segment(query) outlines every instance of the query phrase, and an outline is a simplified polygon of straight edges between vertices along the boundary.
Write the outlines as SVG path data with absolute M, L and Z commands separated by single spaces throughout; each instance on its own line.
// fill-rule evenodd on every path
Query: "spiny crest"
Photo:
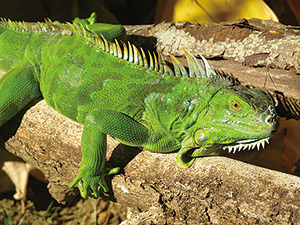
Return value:
M 11 21 L 10 19 L 0 18 L 0 21 L 3 26 L 9 29 L 10 29 L 21 32 L 40 33 L 56 34 L 67 35 L 77 34 L 85 38 L 90 38 L 94 36 L 94 33 L 90 31 L 81 25 L 76 24 L 66 23 L 65 24 L 57 22 L 53 22 L 49 19 L 45 19 L 45 23 L 42 23 L 38 22 L 34 24 L 30 24 L 27 22 L 21 22 Z
M 95 41 L 98 46 L 104 51 L 113 55 L 119 58 L 133 63 L 146 68 L 149 68 L 160 73 L 168 74 L 168 75 L 184 77 L 212 78 L 222 78 L 215 71 L 211 69 L 210 65 L 204 57 L 200 55 L 204 65 L 204 68 L 196 57 L 191 54 L 186 48 L 182 48 L 188 63 L 189 73 L 177 58 L 173 55 L 169 54 L 173 63 L 174 71 L 167 65 L 164 58 L 161 53 L 156 53 L 158 54 L 148 52 L 148 60 L 145 53 L 141 47 L 140 50 L 134 45 L 129 42 L 127 45 L 121 41 L 121 45 L 116 39 L 114 43 L 110 42 L 101 35 L 101 38 L 96 36 Z
M 37 25 L 32 25 L 26 22 L 17 22 L 1 18 L 2 25 L 6 27 L 20 32 L 43 33 L 48 33 L 51 35 L 59 34 L 64 35 L 69 35 L 76 34 L 93 44 L 101 48 L 101 50 L 105 51 L 119 58 L 133 63 L 146 68 L 149 68 L 160 73 L 166 74 L 174 76 L 206 78 L 210 79 L 215 78 L 224 78 L 217 74 L 210 66 L 206 59 L 200 55 L 204 65 L 204 68 L 195 56 L 193 56 L 186 48 L 182 48 L 188 63 L 189 73 L 175 56 L 169 54 L 173 64 L 174 70 L 173 72 L 166 63 L 164 58 L 161 53 L 151 53 L 148 50 L 148 60 L 145 53 L 141 47 L 139 51 L 136 46 L 128 42 L 128 46 L 121 41 L 121 45 L 116 39 L 114 44 L 101 35 L 100 37 L 92 31 L 82 25 L 67 23 L 63 24 L 53 22 L 49 19 L 45 20 L 45 23 L 37 23 Z

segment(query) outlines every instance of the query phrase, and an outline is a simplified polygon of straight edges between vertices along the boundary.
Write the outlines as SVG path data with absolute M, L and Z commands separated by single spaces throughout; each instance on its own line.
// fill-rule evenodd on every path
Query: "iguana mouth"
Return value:
M 258 151 L 261 145 L 263 150 L 264 146 L 265 148 L 265 143 L 269 144 L 269 138 L 271 137 L 266 137 L 268 138 L 260 139 L 251 139 L 238 141 L 234 143 L 233 144 L 235 145 L 227 146 L 223 147 L 224 150 L 228 149 L 228 152 L 231 153 L 231 152 L 234 153 L 237 151 L 246 150 L 248 147 L 248 150 L 254 149 L 256 146 Z

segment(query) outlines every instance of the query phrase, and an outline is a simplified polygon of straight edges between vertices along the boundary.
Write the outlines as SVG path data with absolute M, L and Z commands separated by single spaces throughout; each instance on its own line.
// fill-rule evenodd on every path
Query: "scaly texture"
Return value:
M 218 155 L 220 147 L 234 151 L 263 145 L 279 126 L 279 120 L 272 101 L 266 93 L 258 89 L 235 86 L 229 81 L 216 74 L 210 67 L 206 59 L 201 56 L 204 66 L 187 50 L 183 49 L 189 65 L 188 72 L 172 54 L 173 70 L 168 67 L 161 54 L 147 53 L 131 44 L 126 45 L 122 42 L 110 42 L 104 37 L 80 24 L 62 24 L 49 21 L 36 27 L 3 19 L 0 28 L 0 69 L 7 72 L 0 81 L 0 126 L 10 119 L 31 100 L 42 95 L 48 104 L 60 113 L 84 125 L 81 143 L 82 153 L 81 165 L 78 174 L 70 185 L 71 188 L 78 183 L 82 197 L 98 197 L 103 191 L 107 193 L 108 189 L 103 177 L 108 174 L 118 173 L 119 168 L 109 169 L 105 167 L 106 145 L 106 134 L 110 135 L 122 143 L 153 152 L 168 152 L 179 151 L 176 158 L 179 167 L 189 167 L 196 156 Z M 110 25 L 111 34 L 119 34 L 120 28 Z

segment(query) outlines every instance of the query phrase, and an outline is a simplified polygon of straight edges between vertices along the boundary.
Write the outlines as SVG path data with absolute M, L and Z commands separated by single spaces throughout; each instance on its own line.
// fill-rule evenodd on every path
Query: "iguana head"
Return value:
M 202 146 L 206 146 L 207 149 L 212 148 L 221 147 L 225 149 L 229 149 L 229 152 L 248 148 L 251 149 L 257 146 L 258 150 L 261 144 L 263 148 L 270 137 L 275 133 L 279 126 L 279 118 L 276 113 L 274 105 L 271 99 L 267 93 L 259 89 L 253 88 L 249 88 L 242 86 L 227 86 L 218 90 L 208 104 L 206 113 L 203 118 L 199 119 L 206 122 L 200 122 L 200 127 L 194 126 L 193 138 L 196 145 Z
M 201 81 L 199 95 L 200 97 L 199 108 L 189 114 L 189 118 L 185 118 L 186 124 L 189 135 L 182 141 L 182 153 L 194 157 L 202 155 L 217 155 L 220 148 L 229 149 L 229 152 L 239 150 L 256 147 L 259 149 L 260 145 L 264 146 L 269 139 L 278 129 L 280 119 L 276 113 L 273 101 L 267 93 L 257 88 L 250 88 L 240 85 L 235 85 L 229 80 L 224 78 L 211 69 L 206 59 L 200 55 L 204 65 L 204 69 L 196 58 L 185 49 L 183 49 L 189 65 L 189 77 L 199 77 Z M 175 68 L 178 63 L 175 58 L 171 56 Z M 188 153 L 189 149 L 200 149 Z M 187 72 L 181 72 L 183 75 Z

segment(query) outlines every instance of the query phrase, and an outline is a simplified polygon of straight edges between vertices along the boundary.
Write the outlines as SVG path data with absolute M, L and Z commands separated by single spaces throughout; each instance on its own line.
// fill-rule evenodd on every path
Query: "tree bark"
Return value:
M 147 152 L 120 144 L 112 138 L 108 138 L 108 167 L 121 166 L 121 173 L 107 179 L 111 186 L 110 199 L 129 206 L 131 210 L 129 217 L 123 224 L 194 224 L 198 223 L 217 224 L 263 224 L 270 223 L 295 224 L 300 223 L 300 212 L 299 193 L 300 181 L 298 177 L 282 172 L 293 172 L 295 162 L 283 165 L 283 156 L 287 147 L 287 142 L 285 138 L 289 135 L 290 127 L 294 125 L 296 130 L 293 134 L 298 134 L 299 123 L 292 121 L 290 126 L 284 121 L 279 133 L 275 135 L 267 149 L 263 151 L 244 151 L 233 155 L 222 151 L 221 156 L 197 158 L 190 168 L 183 169 L 176 166 L 175 154 L 161 154 Z M 257 49 L 253 42 L 242 42 L 250 36 L 257 35 L 253 40 L 259 39 L 268 40 L 272 37 L 281 37 L 282 29 L 294 38 L 278 41 L 273 43 L 287 42 L 298 37 L 296 28 L 290 28 L 280 25 L 267 29 L 268 33 L 262 32 L 248 21 L 249 27 L 245 21 L 240 22 L 212 25 L 199 25 L 163 23 L 156 25 L 128 27 L 129 34 L 142 35 L 142 31 L 153 38 L 146 39 L 140 36 L 130 36 L 131 42 L 137 41 L 138 45 L 147 40 L 151 42 L 156 37 L 157 48 L 164 52 L 169 51 L 177 56 L 181 43 L 194 53 L 220 58 L 209 62 L 217 69 L 221 69 L 239 79 L 241 83 L 258 87 L 264 87 L 270 90 L 275 88 L 270 84 L 262 85 L 267 76 L 265 68 L 241 65 L 241 58 L 251 57 L 250 63 L 262 66 L 266 65 L 276 59 L 284 61 L 282 54 L 286 54 L 290 57 L 285 63 L 295 68 L 288 71 L 281 69 L 270 69 L 270 74 L 276 85 L 284 94 L 288 93 L 288 99 L 299 100 L 299 78 L 296 74 L 297 64 L 291 64 L 294 58 L 299 52 L 298 45 L 293 49 L 285 49 L 294 52 L 277 54 L 269 52 L 268 57 L 260 57 L 256 58 L 257 52 L 242 55 L 247 43 Z M 80 144 L 82 125 L 68 119 L 58 113 L 41 100 L 27 111 L 20 112 L 16 117 L 0 128 L 0 135 L 6 142 L 6 148 L 13 153 L 43 172 L 49 182 L 48 186 L 51 194 L 58 202 L 65 204 L 71 202 L 78 193 L 77 189 L 69 189 L 68 185 L 78 172 L 81 157 Z M 208 33 L 210 26 L 223 26 L 228 30 L 222 35 L 229 35 L 232 39 L 223 38 L 223 46 L 223 51 L 217 49 L 214 45 L 221 37 L 222 29 Z M 238 48 L 236 44 L 245 45 L 236 56 L 230 55 L 230 42 L 233 49 Z M 163 30 L 168 31 L 170 41 L 162 38 Z M 241 38 L 234 35 L 235 30 L 245 37 Z M 297 135 L 290 142 L 296 144 Z M 200 41 L 192 36 L 203 37 Z M 278 62 L 275 67 L 285 66 Z M 238 62 L 224 58 L 235 58 Z M 260 22 L 262 27 L 268 22 Z M 198 47 L 202 42 L 206 47 Z M 215 37 L 212 41 L 209 36 Z M 251 30 L 254 34 L 248 34 Z

